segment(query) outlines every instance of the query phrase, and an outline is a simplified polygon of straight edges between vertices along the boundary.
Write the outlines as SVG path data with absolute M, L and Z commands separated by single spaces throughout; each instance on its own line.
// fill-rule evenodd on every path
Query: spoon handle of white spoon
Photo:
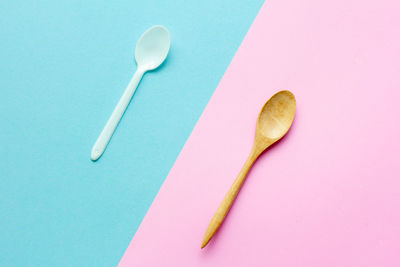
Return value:
M 93 147 L 91 153 L 91 159 L 94 161 L 98 159 L 102 155 L 114 132 L 126 109 L 140 81 L 144 73 L 140 68 L 138 68 L 128 85 L 114 110 L 101 133 Z

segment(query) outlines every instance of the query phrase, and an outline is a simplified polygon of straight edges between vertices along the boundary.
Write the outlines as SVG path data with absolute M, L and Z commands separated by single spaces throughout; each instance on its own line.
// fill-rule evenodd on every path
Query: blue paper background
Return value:
M 114 266 L 118 263 L 201 113 L 219 82 L 262 4 L 263 0 L 245 1 L 220 0 L 186 1 L 135 1 L 121 0 L 77 1 L 65 0 L 51 1 L 9 0 L 0 2 L 0 232 L 0 266 Z M 102 158 L 94 163 L 90 161 L 91 148 L 135 70 L 134 51 L 136 41 L 145 30 L 154 24 L 162 24 L 170 30 L 172 45 L 168 59 L 159 70 L 146 74 Z

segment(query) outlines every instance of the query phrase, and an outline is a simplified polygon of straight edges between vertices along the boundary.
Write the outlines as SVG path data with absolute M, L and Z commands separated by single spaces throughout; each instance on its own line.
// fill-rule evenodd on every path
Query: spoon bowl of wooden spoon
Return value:
M 256 132 L 256 138 L 264 139 L 264 141 L 271 141 L 275 142 L 283 137 L 291 127 L 294 118 L 296 105 L 295 97 L 291 92 L 287 91 L 280 91 L 271 97 L 264 105 L 262 109 L 259 114 L 257 123 Z
M 280 91 L 271 97 L 264 105 L 259 114 L 257 122 L 255 139 L 252 150 L 241 171 L 223 200 L 211 221 L 207 229 L 202 242 L 201 248 L 205 247 L 217 231 L 222 223 L 233 203 L 249 171 L 253 164 L 262 152 L 266 150 L 270 146 L 282 138 L 287 133 L 291 126 L 294 118 L 296 106 L 296 101 L 294 95 L 288 91 Z

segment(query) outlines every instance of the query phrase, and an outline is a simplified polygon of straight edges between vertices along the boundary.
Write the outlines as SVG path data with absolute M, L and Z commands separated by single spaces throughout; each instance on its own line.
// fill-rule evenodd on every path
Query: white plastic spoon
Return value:
M 157 25 L 150 28 L 140 37 L 135 50 L 135 57 L 138 67 L 112 114 L 93 147 L 91 153 L 91 159 L 94 161 L 98 159 L 103 153 L 130 101 L 142 77 L 146 71 L 152 70 L 160 66 L 167 56 L 170 46 L 170 39 L 168 30 L 165 27 Z

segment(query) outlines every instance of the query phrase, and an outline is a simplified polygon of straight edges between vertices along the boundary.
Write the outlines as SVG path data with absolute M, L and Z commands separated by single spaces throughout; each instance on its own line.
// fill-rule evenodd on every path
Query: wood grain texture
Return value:
M 291 127 L 294 117 L 296 105 L 296 101 L 294 95 L 288 91 L 280 91 L 271 97 L 264 105 L 258 116 L 255 140 L 252 150 L 248 158 L 231 187 L 210 222 L 203 239 L 201 248 L 203 248 L 207 245 L 219 228 L 224 220 L 239 192 L 243 183 L 245 180 L 250 169 L 261 153 L 274 143 L 283 137 Z

